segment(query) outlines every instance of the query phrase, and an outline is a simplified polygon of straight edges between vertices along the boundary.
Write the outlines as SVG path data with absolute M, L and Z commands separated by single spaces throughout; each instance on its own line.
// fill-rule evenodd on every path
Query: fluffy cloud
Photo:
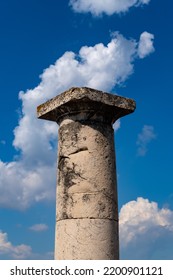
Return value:
M 0 161 L 0 205 L 6 207 L 11 207 L 21 209 L 27 208 L 34 203 L 46 200 L 52 200 L 55 196 L 56 172 L 56 155 L 57 132 L 58 130 L 56 123 L 36 119 L 36 107 L 43 102 L 64 91 L 73 86 L 86 86 L 109 91 L 126 80 L 133 72 L 134 63 L 135 59 L 139 58 L 139 47 L 142 43 L 140 38 L 139 42 L 132 40 L 128 40 L 118 33 L 114 33 L 112 38 L 107 45 L 100 43 L 89 47 L 84 45 L 80 50 L 78 55 L 72 52 L 67 52 L 52 65 L 47 68 L 40 77 L 41 81 L 39 85 L 33 89 L 18 93 L 22 104 L 22 115 L 17 126 L 14 130 L 14 138 L 13 145 L 19 151 L 20 155 L 11 162 L 7 163 Z M 145 45 L 144 48 L 146 48 L 145 55 L 148 55 L 152 50 Z M 114 127 L 119 126 L 119 121 Z
M 0 231 L 0 256 L 3 256 L 3 260 L 4 258 L 11 259 L 26 259 L 30 257 L 32 253 L 32 251 L 31 247 L 23 244 L 19 245 L 16 246 L 12 245 L 12 243 L 8 241 L 8 237 L 7 233 L 4 233 Z
M 32 226 L 28 228 L 31 230 L 36 232 L 45 231 L 49 228 L 48 227 L 46 224 L 34 224 L 36 225 L 32 225 Z
M 144 125 L 142 129 L 142 131 L 139 135 L 138 133 L 138 138 L 136 143 L 138 147 L 137 152 L 138 155 L 141 156 L 145 156 L 147 152 L 148 148 L 148 144 L 153 140 L 156 138 L 156 133 L 155 135 L 154 127 L 149 125 Z
M 98 0 L 70 0 L 69 4 L 73 9 L 75 12 L 82 13 L 90 12 L 91 13 L 95 16 L 98 16 L 104 13 L 108 15 L 113 15 L 111 14 L 118 13 L 127 12 L 131 7 L 136 6 L 141 6 L 150 2 L 150 0 L 106 0 L 102 1 Z
M 30 206 L 31 204 L 46 200 L 53 200 L 55 196 L 54 192 L 56 191 L 54 189 L 56 177 L 56 166 L 55 161 L 49 165 L 43 160 L 41 155 L 39 160 L 44 162 L 38 164 L 34 163 L 35 156 L 33 159 L 33 166 L 31 166 L 22 159 L 8 163 L 0 162 L 0 190 L 1 194 L 0 199 L 0 203 L 1 207 L 16 208 L 21 210 L 26 208 Z M 32 160 L 29 154 L 29 160 Z
M 135 201 L 131 201 L 122 207 L 120 213 L 120 236 L 121 258 L 124 259 L 172 259 L 173 257 L 173 211 L 163 208 L 159 209 L 157 202 L 151 202 L 147 199 L 139 198 Z M 170 250 L 170 246 L 172 246 L 172 251 Z
M 8 234 L 0 230 L 0 260 L 7 260 L 11 259 L 16 260 L 50 260 L 54 259 L 54 252 L 43 252 L 41 253 L 33 252 L 32 248 L 30 246 L 23 244 L 17 245 L 13 245 L 8 239 Z
M 154 51 L 153 41 L 154 39 L 154 35 L 150 33 L 146 32 L 143 32 L 140 37 L 140 39 L 138 49 L 138 54 L 140 58 L 143 58 Z

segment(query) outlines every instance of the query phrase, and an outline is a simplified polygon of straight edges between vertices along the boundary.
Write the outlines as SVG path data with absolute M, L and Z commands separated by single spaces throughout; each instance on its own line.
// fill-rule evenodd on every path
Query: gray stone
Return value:
M 37 109 L 38 118 L 54 121 L 60 125 L 59 129 L 58 154 L 58 173 L 56 201 L 56 226 L 55 249 L 55 259 L 119 259 L 118 217 L 117 187 L 115 163 L 114 136 L 112 124 L 119 118 L 135 111 L 135 102 L 131 99 L 118 96 L 88 88 L 72 88 L 41 105 Z
M 119 118 L 133 112 L 135 108 L 135 101 L 131 99 L 122 97 L 120 96 L 107 93 L 93 89 L 84 87 L 79 88 L 74 87 L 50 100 L 43 104 L 37 107 L 37 112 L 38 118 L 54 121 L 59 123 L 62 118 L 75 114 L 79 114 L 78 118 L 80 119 L 84 118 L 92 119 L 96 117 L 96 116 L 101 118 L 106 122 L 115 122 Z

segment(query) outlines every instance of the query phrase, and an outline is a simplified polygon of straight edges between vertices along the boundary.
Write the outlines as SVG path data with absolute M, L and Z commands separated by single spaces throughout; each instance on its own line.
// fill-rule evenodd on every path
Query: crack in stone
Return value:
M 60 156 L 59 157 L 58 167 L 61 171 L 61 166 L 63 162 L 65 159 L 69 159 L 69 157 L 68 156 L 64 156 L 62 155 Z
M 69 154 L 69 156 L 75 154 L 76 154 L 83 151 L 88 151 L 88 148 L 87 147 L 83 147 L 76 150 L 76 151 Z
M 71 218 L 66 217 L 68 218 L 62 219 L 61 218 L 56 220 L 57 222 L 71 220 L 85 220 L 83 219 L 88 220 L 108 220 L 118 222 L 118 221 L 119 220 L 110 218 L 106 218 L 98 217 L 100 218 L 96 217 L 75 217 L 77 218 L 73 217 L 74 218 L 70 217 Z

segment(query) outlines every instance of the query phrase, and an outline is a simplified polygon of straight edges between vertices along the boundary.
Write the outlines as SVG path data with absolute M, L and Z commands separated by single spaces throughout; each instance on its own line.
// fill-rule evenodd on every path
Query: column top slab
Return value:
M 105 114 L 109 118 L 112 123 L 121 117 L 131 113 L 135 110 L 136 106 L 135 100 L 108 93 L 94 89 L 86 87 L 73 87 L 66 91 L 42 104 L 37 107 L 37 117 L 41 119 L 51 120 L 57 122 L 65 116 L 68 116 L 78 114 L 82 112 L 86 112 L 96 114 Z

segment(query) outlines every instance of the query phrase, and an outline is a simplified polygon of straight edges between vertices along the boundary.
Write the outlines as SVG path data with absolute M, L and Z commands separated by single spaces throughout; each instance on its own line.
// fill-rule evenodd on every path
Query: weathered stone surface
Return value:
M 111 125 L 99 123 L 88 122 L 81 123 L 77 121 L 72 121 L 67 124 L 65 119 L 60 125 L 59 132 L 59 146 L 58 177 L 57 202 L 57 220 L 72 218 L 105 218 L 117 220 L 117 206 L 116 181 L 113 130 Z
M 58 170 L 56 202 L 56 226 L 55 249 L 55 259 L 119 259 L 118 221 L 117 190 L 115 161 L 114 138 L 112 123 L 119 118 L 133 112 L 135 108 L 135 103 L 133 100 L 114 95 L 88 88 L 73 88 L 37 107 L 37 113 L 39 118 L 55 121 L 59 124 L 58 149 Z
M 112 260 L 119 259 L 118 236 L 118 222 L 106 219 L 71 219 L 69 220 L 65 220 L 59 221 L 56 225 L 56 234 L 55 259 L 64 260 L 64 259 L 75 260 Z
M 78 120 L 87 119 L 94 119 L 98 116 L 103 122 L 113 123 L 119 118 L 133 112 L 136 106 L 134 100 L 116 95 L 111 94 L 85 87 L 79 88 L 74 87 L 50 100 L 43 104 L 37 107 L 37 112 L 38 118 L 50 120 L 60 122 L 62 117 L 68 116 L 73 114 L 78 115 Z

